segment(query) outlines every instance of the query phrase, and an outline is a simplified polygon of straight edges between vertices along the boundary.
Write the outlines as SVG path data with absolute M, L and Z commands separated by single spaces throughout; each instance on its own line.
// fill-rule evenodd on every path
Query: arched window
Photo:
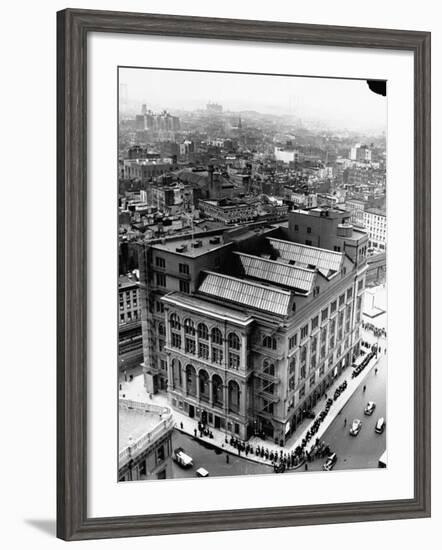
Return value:
M 187 395 L 196 396 L 197 394 L 197 385 L 196 387 L 197 380 L 196 371 L 192 364 L 188 364 L 186 367 L 186 375 L 187 391 Z
M 206 370 L 202 369 L 201 369 L 199 373 L 199 386 L 200 398 L 203 400 L 209 401 L 209 394 L 210 396 L 209 387 L 209 376 Z
M 223 406 L 223 383 L 221 378 L 219 375 L 215 374 L 212 378 L 212 394 L 213 402 L 214 406 Z
M 198 326 L 198 335 L 199 339 L 206 340 L 208 340 L 209 336 L 209 334 L 207 326 L 203 323 L 199 323 Z
M 163 323 L 159 323 L 158 328 L 158 332 L 160 336 L 165 336 L 166 332 L 165 327 Z
M 216 344 L 221 345 L 223 342 L 223 340 L 221 331 L 217 328 L 213 328 L 211 332 L 211 339 L 213 344 Z
M 170 316 L 170 325 L 172 329 L 176 330 L 180 330 L 181 328 L 181 324 L 180 319 L 177 314 L 176 315 L 175 313 Z
M 195 327 L 194 323 L 191 319 L 187 318 L 184 321 L 184 330 L 186 334 L 194 336 L 195 334 Z
M 263 347 L 267 347 L 265 348 L 276 350 L 277 345 L 276 340 L 276 338 L 269 336 L 265 336 L 263 339 Z
M 237 350 L 239 350 L 241 346 L 240 339 L 237 334 L 236 334 L 232 332 L 228 334 L 228 344 L 229 348 Z

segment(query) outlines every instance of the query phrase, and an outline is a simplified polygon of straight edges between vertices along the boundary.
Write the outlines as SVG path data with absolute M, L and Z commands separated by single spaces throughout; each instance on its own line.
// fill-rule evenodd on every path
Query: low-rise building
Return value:
M 172 412 L 169 407 L 163 407 L 153 404 L 120 399 L 119 404 L 119 468 L 118 477 L 119 481 L 129 481 L 151 479 L 164 479 L 172 477 L 172 444 L 171 440 L 174 423 Z

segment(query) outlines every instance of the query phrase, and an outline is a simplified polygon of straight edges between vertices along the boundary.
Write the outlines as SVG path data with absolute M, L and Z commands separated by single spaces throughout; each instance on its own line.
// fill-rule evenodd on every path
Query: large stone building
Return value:
M 290 213 L 289 233 L 285 235 L 271 230 L 261 231 L 254 236 L 214 242 L 204 242 L 195 249 L 191 242 L 150 246 L 148 265 L 152 266 L 152 297 L 160 303 L 146 317 L 146 322 L 158 327 L 158 336 L 150 335 L 151 347 L 145 345 L 145 378 L 147 391 L 158 391 L 158 378 L 162 376 L 173 408 L 244 440 L 256 433 L 264 433 L 279 443 L 284 443 L 342 370 L 350 364 L 359 353 L 359 328 L 362 312 L 362 296 L 365 284 L 367 236 L 347 223 L 348 213 L 340 212 L 339 220 L 331 210 L 328 216 L 298 211 Z M 152 346 L 161 336 L 164 366 L 161 374 Z M 302 242 L 304 225 L 312 243 Z M 158 296 L 158 284 L 169 291 Z M 158 308 L 158 321 L 154 318 Z
M 143 359 L 142 333 L 141 326 L 141 309 L 139 283 L 135 269 L 134 272 L 126 275 L 120 275 L 118 282 L 119 307 L 118 344 L 118 350 L 119 368 L 124 371 L 133 367 L 139 366 Z

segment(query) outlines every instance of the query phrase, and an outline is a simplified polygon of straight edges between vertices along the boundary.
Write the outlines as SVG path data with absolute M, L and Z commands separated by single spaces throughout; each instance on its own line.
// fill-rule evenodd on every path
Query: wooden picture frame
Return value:
M 254 21 L 68 9 L 57 13 L 57 125 L 57 194 L 57 250 L 58 254 L 57 295 L 58 302 L 57 391 L 57 536 L 66 540 L 152 535 L 277 527 L 360 521 L 425 517 L 430 516 L 430 33 L 422 32 Z M 273 42 L 412 51 L 414 58 L 414 176 L 415 258 L 414 273 L 415 335 L 414 358 L 414 497 L 410 499 L 351 503 L 167 514 L 93 518 L 87 517 L 87 262 L 87 225 L 86 221 L 87 193 L 87 133 L 86 110 L 87 86 L 87 37 L 90 32 L 164 35 L 168 36 Z

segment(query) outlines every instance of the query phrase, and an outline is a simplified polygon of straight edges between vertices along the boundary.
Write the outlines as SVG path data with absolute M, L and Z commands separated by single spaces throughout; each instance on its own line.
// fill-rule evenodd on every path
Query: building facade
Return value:
M 369 247 L 378 252 L 382 252 L 386 250 L 387 232 L 387 223 L 385 211 L 378 209 L 366 209 L 363 214 L 364 220 L 364 226 L 369 236 Z
M 129 481 L 151 479 L 164 479 L 172 477 L 172 445 L 171 441 L 174 423 L 171 408 L 123 399 L 119 399 L 119 472 L 118 477 L 119 481 Z

